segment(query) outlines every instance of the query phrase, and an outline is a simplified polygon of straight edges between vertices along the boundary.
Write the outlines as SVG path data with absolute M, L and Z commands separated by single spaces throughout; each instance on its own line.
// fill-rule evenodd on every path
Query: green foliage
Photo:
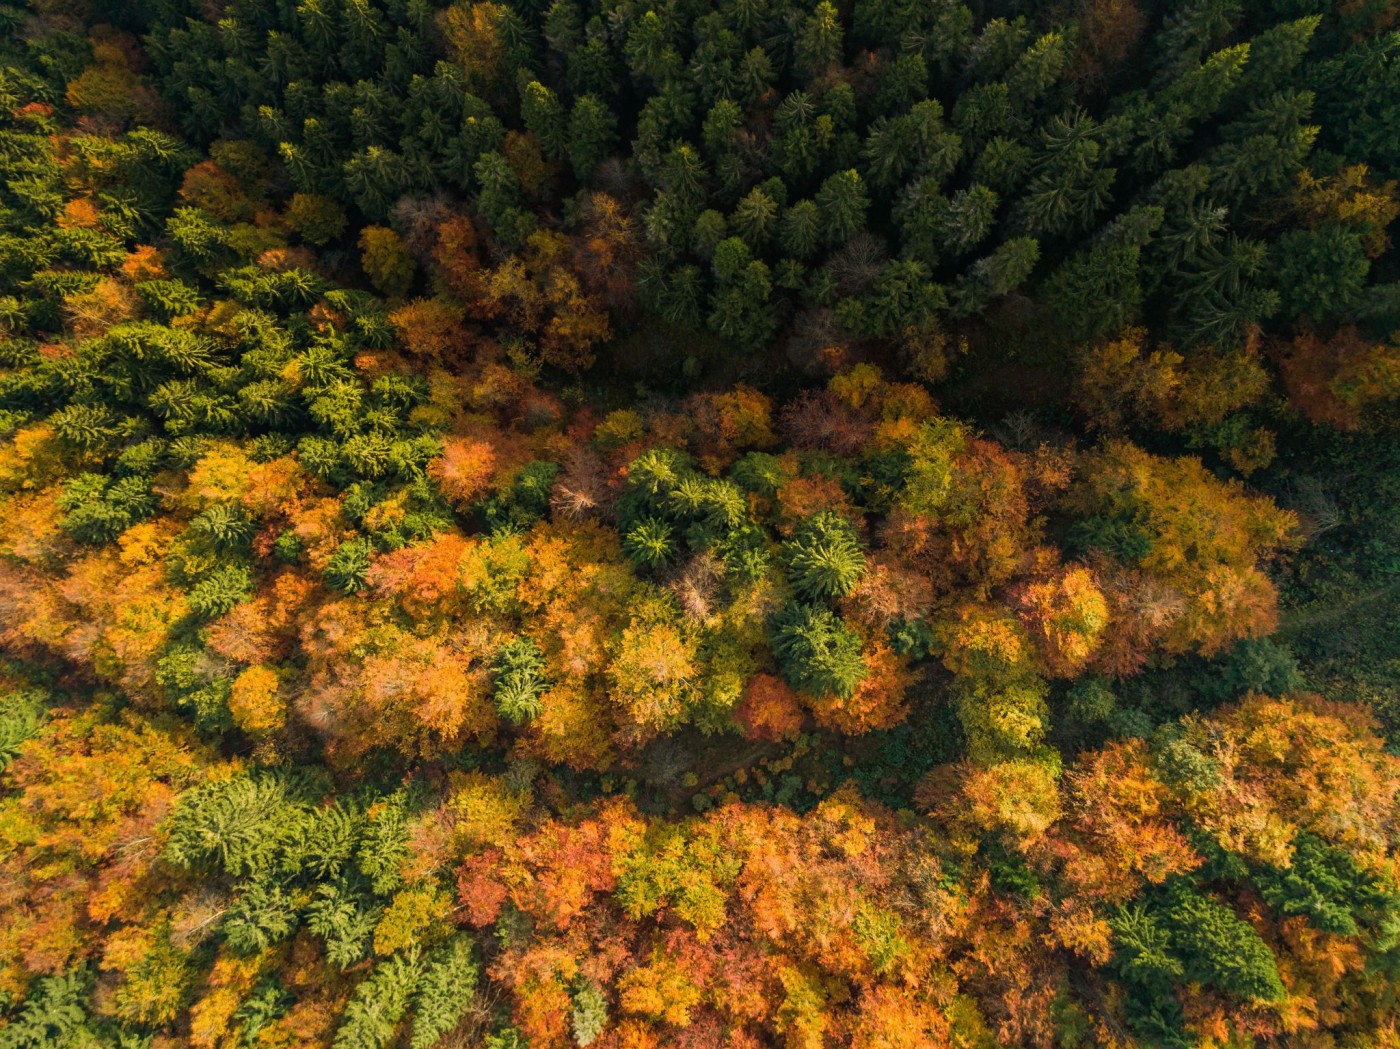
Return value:
M 430 1049 L 445 1034 L 455 1027 L 472 1003 L 478 977 L 478 969 L 473 957 L 472 942 L 466 935 L 458 934 L 429 955 L 413 1001 L 413 1021 L 409 1049 Z
M 402 882 L 402 865 L 409 852 L 408 799 L 402 791 L 383 800 L 367 814 L 356 856 L 358 872 L 369 880 L 370 888 L 379 895 L 386 895 L 394 891 Z
M 1112 964 L 1118 976 L 1129 988 L 1129 1007 L 1127 1016 L 1133 1027 L 1145 1037 L 1170 1049 L 1187 1049 L 1192 1044 L 1182 1029 L 1183 1021 L 1181 1006 L 1173 990 L 1174 983 L 1184 977 L 1184 964 L 1175 956 L 1169 931 L 1154 913 L 1142 904 L 1133 904 L 1121 909 L 1111 921 L 1115 943 L 1115 953 Z
M 18 754 L 24 742 L 38 734 L 47 714 L 48 695 L 40 690 L 27 690 L 0 693 L 0 772 L 4 771 Z
M 1270 695 L 1285 695 L 1295 693 L 1303 689 L 1304 679 L 1297 660 L 1287 646 L 1271 638 L 1250 638 L 1242 641 L 1231 651 L 1222 668 L 1220 684 L 1225 698 L 1251 692 Z
M 233 876 L 265 876 L 278 867 L 301 836 L 307 819 L 306 782 L 302 777 L 271 770 L 245 772 L 231 778 L 196 787 L 183 796 L 169 826 L 163 857 L 169 862 L 185 870 L 215 869 Z
M 816 203 L 822 215 L 824 237 L 829 244 L 839 245 L 847 241 L 864 225 L 866 212 L 869 207 L 869 197 L 858 172 L 853 169 L 831 175 L 823 183 L 816 197 Z
M 496 531 L 512 532 L 525 530 L 548 514 L 552 488 L 560 469 L 557 463 L 545 461 L 535 461 L 525 465 L 516 476 L 510 487 L 500 492 L 484 504 L 484 515 L 491 528 Z
M 247 599 L 252 589 L 252 576 L 247 566 L 239 563 L 230 563 L 215 567 L 191 586 L 187 598 L 191 611 L 203 618 L 215 618 L 229 611 L 238 604 Z
M 74 478 L 66 483 L 57 505 L 64 513 L 59 526 L 79 541 L 96 544 L 109 542 L 130 526 L 154 512 L 157 504 L 148 478 L 137 476 L 108 478 L 99 474 L 87 473 Z
M 327 585 L 347 593 L 354 593 L 365 588 L 374 545 L 366 538 L 357 538 L 340 543 L 327 563 L 324 574 Z
M 65 974 L 39 977 L 31 986 L 21 1008 L 0 1031 L 0 1046 L 4 1049 L 79 1049 L 83 1046 L 94 1044 L 98 1034 L 87 1010 L 92 980 L 85 971 L 78 969 Z
M 275 882 L 256 879 L 236 886 L 236 902 L 224 917 L 221 929 L 229 948 L 246 955 L 259 954 L 289 937 L 298 924 L 298 906 L 294 895 Z
M 585 981 L 579 984 L 572 993 L 573 1009 L 571 1020 L 572 1031 L 575 1043 L 581 1047 L 586 1047 L 594 1043 L 603 1033 L 608 1021 L 607 1001 L 600 988 L 594 983 Z
M 230 228 L 198 208 L 178 208 L 167 223 L 166 232 L 183 256 L 196 268 L 207 275 L 233 262 L 236 257 L 230 247 L 231 233 Z
M 1169 1039 L 1170 1044 L 1182 1044 L 1181 1011 L 1175 990 L 1189 982 L 1206 985 L 1245 1002 L 1275 1002 L 1286 995 L 1271 951 L 1252 926 L 1216 897 L 1198 890 L 1186 879 L 1179 880 L 1149 897 L 1147 902 L 1125 905 L 1112 921 L 1116 951 L 1112 966 L 1136 997 L 1130 1017 L 1139 1030 Z
M 484 1045 L 484 1049 L 528 1049 L 528 1043 L 516 1028 L 511 1027 L 503 1029 L 487 1036 Z
M 197 289 L 182 280 L 152 280 L 138 283 L 134 289 L 154 313 L 166 321 L 194 313 L 202 304 L 202 299 Z
M 854 529 L 845 517 L 830 511 L 824 511 L 805 519 L 796 529 L 791 540 L 784 545 L 784 555 L 793 592 L 802 600 L 812 602 L 845 596 L 854 588 L 865 568 L 865 557 Z
M 588 182 L 600 161 L 606 157 L 615 144 L 617 120 L 612 111 L 602 99 L 592 94 L 585 94 L 575 101 L 569 119 L 567 150 L 569 160 L 579 181 Z
M 1140 310 L 1145 296 L 1140 279 L 1141 252 L 1163 220 L 1162 209 L 1143 206 L 1127 214 L 1105 230 L 1095 242 L 1066 261 L 1047 279 L 1043 295 L 1060 332 L 1072 340 L 1086 341 L 1123 329 Z
M 785 607 L 774 620 L 771 645 L 785 679 L 795 688 L 813 695 L 849 697 L 868 672 L 862 655 L 860 638 L 828 609 L 794 603 Z
M 157 683 L 166 695 L 181 709 L 192 716 L 197 725 L 207 730 L 222 731 L 229 729 L 233 724 L 226 704 L 230 693 L 230 680 L 210 666 L 201 647 L 193 644 L 178 643 L 168 647 L 157 663 L 155 677 Z
M 1107 681 L 1098 677 L 1086 677 L 1076 682 L 1066 695 L 1066 714 L 1078 726 L 1103 724 L 1112 716 L 1118 704 L 1117 698 Z
M 623 547 L 628 556 L 642 568 L 653 569 L 661 567 L 674 559 L 676 552 L 671 526 L 667 522 L 648 517 L 638 522 L 623 538 Z
M 1345 315 L 1361 294 L 1370 266 L 1359 233 L 1337 224 L 1331 224 L 1315 230 L 1294 230 L 1281 237 L 1273 249 L 1273 268 L 1284 313 L 1316 323 L 1330 316 Z
M 497 651 L 493 666 L 495 678 L 493 693 L 494 703 L 503 718 L 515 725 L 523 725 L 538 715 L 542 709 L 541 696 L 547 687 L 544 656 L 539 647 L 530 637 L 521 636 L 506 640 Z
M 1035 754 L 1042 740 L 1048 719 L 1045 698 L 1048 686 L 1038 677 L 1026 674 L 1009 676 L 993 673 L 986 677 L 959 680 L 954 687 L 957 711 L 966 736 L 969 753 L 978 760 L 990 763 Z
M 1171 894 L 1165 918 L 1170 927 L 1174 946 L 1181 957 L 1186 978 L 1217 987 L 1224 992 L 1245 1000 L 1267 1002 L 1280 1001 L 1285 995 L 1272 953 L 1253 927 L 1217 899 L 1189 888 L 1183 883 Z
M 253 1043 L 262 1029 L 269 1023 L 284 1016 L 296 999 L 274 979 L 263 981 L 239 1007 L 235 1014 L 235 1021 L 241 1021 L 241 1031 L 245 1043 Z
M 1166 727 L 1154 737 L 1154 759 L 1162 779 L 1171 788 L 1188 797 L 1216 788 L 1222 780 L 1220 763 L 1183 738 L 1172 728 Z
M 333 1042 L 334 1049 L 387 1049 L 393 1042 L 399 1025 L 408 1009 L 411 999 L 424 977 L 425 964 L 416 952 L 394 955 L 377 965 L 367 978 L 359 983 L 346 1006 Z
M 1360 869 L 1351 855 L 1326 843 L 1314 835 L 1304 833 L 1295 840 L 1291 864 L 1288 868 L 1263 867 L 1251 877 L 1267 903 L 1281 915 L 1305 915 L 1316 928 L 1341 936 L 1355 936 L 1365 929 L 1392 927 L 1400 910 L 1400 897 L 1388 889 L 1373 875 Z
M 245 512 L 241 507 L 231 503 L 216 503 L 205 509 L 190 522 L 190 532 L 198 539 L 208 543 L 215 549 L 224 552 L 235 551 L 245 547 L 251 535 L 251 524 Z
M 305 908 L 305 923 L 307 928 L 323 940 L 328 961 L 343 970 L 360 961 L 368 950 L 375 927 L 383 909 L 373 905 L 365 894 L 356 891 L 343 882 L 318 884 L 315 897 Z
M 556 159 L 563 159 L 567 152 L 569 140 L 568 119 L 564 108 L 554 92 L 537 81 L 532 81 L 522 87 L 520 108 L 522 120 L 529 131 L 534 134 L 546 155 Z

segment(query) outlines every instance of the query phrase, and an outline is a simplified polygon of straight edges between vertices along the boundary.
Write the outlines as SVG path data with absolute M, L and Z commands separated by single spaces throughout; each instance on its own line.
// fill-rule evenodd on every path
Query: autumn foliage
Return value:
M 1394 14 L 1384 4 L 719 2 L 665 4 L 221 0 L 96 5 L 38 1 L 0 17 L 0 1049 L 860 1049 L 1386 1047 L 1400 1042 L 1400 773 L 1394 578 L 1400 570 L 1395 140 Z

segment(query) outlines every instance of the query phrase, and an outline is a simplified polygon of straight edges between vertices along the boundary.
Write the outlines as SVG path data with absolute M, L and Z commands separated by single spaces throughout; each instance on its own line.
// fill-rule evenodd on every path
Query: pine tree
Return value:
M 1024 283 L 1032 273 L 1040 257 L 1039 243 L 1034 238 L 1020 237 L 1005 241 L 991 254 L 980 259 L 961 275 L 948 296 L 952 312 L 959 317 L 979 313 L 995 298 L 1007 294 Z
M 820 0 L 812 12 L 803 21 L 794 46 L 794 66 L 799 75 L 809 81 L 815 79 L 830 66 L 841 63 L 844 35 L 840 16 L 834 5 L 827 0 Z
M 328 585 L 346 593 L 354 593 L 364 588 L 370 567 L 373 545 L 369 539 L 361 537 L 345 541 L 338 546 L 324 568 L 324 576 Z
M 222 502 L 211 505 L 190 521 L 190 533 L 221 551 L 228 552 L 240 550 L 251 536 L 251 525 L 243 508 L 235 504 Z
M 403 882 L 403 864 L 409 853 L 409 826 L 408 797 L 401 791 L 378 802 L 368 813 L 356 854 L 358 871 L 368 879 L 373 892 L 381 896 L 386 896 L 394 892 Z
M 1360 234 L 1336 224 L 1328 224 L 1313 230 L 1294 230 L 1282 235 L 1270 253 L 1273 282 L 1277 288 L 1283 310 L 1289 315 L 1306 319 L 1316 324 L 1331 316 L 1345 315 L 1361 296 L 1370 267 Z
M 322 939 L 328 961 L 343 971 L 363 959 L 370 946 L 375 928 L 382 913 L 382 908 L 374 905 L 365 895 L 350 888 L 343 879 L 334 883 L 320 883 L 315 888 L 316 896 L 305 908 L 304 915 L 307 929 Z
M 83 473 L 66 482 L 56 504 L 63 514 L 58 523 L 60 528 L 81 542 L 99 544 L 111 541 L 133 524 L 155 513 L 156 502 L 149 477 L 130 476 L 111 479 L 99 474 Z M 54 427 L 63 433 L 65 424 L 70 435 L 79 428 L 72 422 L 65 420 Z
M 828 609 L 794 603 L 785 607 L 775 619 L 771 645 L 785 679 L 796 689 L 817 697 L 834 696 L 848 699 L 868 672 L 862 655 L 860 638 Z
M 851 169 L 830 176 L 823 183 L 816 197 L 816 202 L 824 220 L 824 233 L 827 244 L 840 247 L 865 225 L 869 199 L 857 170 Z
M 784 253 L 798 260 L 810 259 L 822 243 L 822 221 L 821 210 L 813 200 L 800 200 L 784 211 L 779 228 L 779 243 Z
M 270 874 L 300 837 L 305 818 L 304 783 L 296 777 L 273 771 L 244 772 L 232 778 L 197 787 L 183 795 L 168 831 L 163 858 L 184 870 L 213 869 L 234 877 L 251 876 L 260 877 Z
M 568 157 L 576 175 L 582 182 L 587 182 L 600 161 L 610 152 L 615 143 L 616 117 L 603 100 L 594 94 L 584 94 L 575 101 L 570 117 L 568 136 Z
M 187 600 L 192 611 L 203 618 L 214 618 L 224 614 L 249 597 L 252 591 L 252 577 L 249 569 L 246 565 L 235 562 L 219 565 L 200 578 L 189 590 Z
M 392 204 L 410 184 L 410 173 L 401 154 L 373 144 L 351 156 L 343 165 L 344 184 L 361 210 L 371 218 L 381 220 L 386 217 Z
M 47 715 L 48 695 L 38 690 L 0 692 L 0 774 L 5 771 L 18 753 L 21 745 L 27 740 L 37 735 Z
M 813 602 L 847 595 L 854 587 L 865 569 L 865 557 L 854 529 L 846 518 L 832 511 L 824 511 L 803 520 L 783 549 L 793 591 L 800 599 Z
M 1104 230 L 1095 243 L 1064 262 L 1047 280 L 1043 294 L 1061 331 L 1073 338 L 1086 340 L 1119 330 L 1128 324 L 1141 305 L 1144 295 L 1139 276 L 1142 249 L 1162 223 L 1163 213 L 1161 207 L 1139 206 L 1126 213 Z
M 641 567 L 651 569 L 661 568 L 675 558 L 676 550 L 671 526 L 664 521 L 648 517 L 639 522 L 626 533 L 623 540 L 624 551 Z
M 563 160 L 568 156 L 569 136 L 568 118 L 564 107 L 554 92 L 536 80 L 522 85 L 520 106 L 521 118 L 527 129 L 535 135 L 546 155 L 552 159 Z
M 269 880 L 255 879 L 236 887 L 234 903 L 222 921 L 221 930 L 228 945 L 234 950 L 246 955 L 258 954 L 287 939 L 297 926 L 299 919 L 297 898 L 281 885 Z
M 545 675 L 545 660 L 537 644 L 530 638 L 522 636 L 506 641 L 497 651 L 493 666 L 495 675 L 494 701 L 502 717 L 516 726 L 525 724 L 539 714 L 542 708 L 540 697 L 547 686 Z
M 425 966 L 418 952 L 397 953 L 376 966 L 372 973 L 357 986 L 345 1008 L 333 1042 L 334 1049 L 388 1049 L 407 1010 L 411 999 L 423 979 Z
M 464 934 L 457 934 L 430 954 L 413 1000 L 414 1015 L 409 1049 L 430 1049 L 444 1035 L 454 1028 L 472 1004 L 478 979 L 478 968 L 473 956 L 472 940 Z
M 23 1002 L 0 1033 L 0 1045 L 7 1049 L 63 1049 L 100 1042 L 88 1011 L 92 979 L 81 967 L 64 974 L 38 977 L 30 984 Z
M 755 187 L 738 203 L 732 216 L 732 228 L 756 254 L 762 252 L 776 230 L 779 207 L 777 203 L 759 187 Z
M 1281 1001 L 1286 995 L 1271 951 L 1252 926 L 1215 897 L 1199 892 L 1182 881 L 1172 891 L 1166 917 L 1169 923 L 1174 947 L 1184 962 L 1185 977 L 1215 986 L 1227 993 L 1246 1000 L 1268 1002 Z

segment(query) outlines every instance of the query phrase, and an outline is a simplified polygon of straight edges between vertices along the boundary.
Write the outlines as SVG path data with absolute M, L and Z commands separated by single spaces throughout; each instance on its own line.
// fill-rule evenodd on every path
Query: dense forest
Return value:
M 0 1049 L 837 1049 L 1400 1047 L 1400 250 L 1400 2 L 1384 0 L 37 0 L 0 9 Z

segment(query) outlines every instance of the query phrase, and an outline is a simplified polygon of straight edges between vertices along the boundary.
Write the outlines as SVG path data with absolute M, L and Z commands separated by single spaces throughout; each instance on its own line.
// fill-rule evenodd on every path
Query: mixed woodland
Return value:
M 37 0 L 0 7 L 0 1049 L 866 1049 L 1400 1047 L 1400 365 L 1400 2 L 1368 0 Z

